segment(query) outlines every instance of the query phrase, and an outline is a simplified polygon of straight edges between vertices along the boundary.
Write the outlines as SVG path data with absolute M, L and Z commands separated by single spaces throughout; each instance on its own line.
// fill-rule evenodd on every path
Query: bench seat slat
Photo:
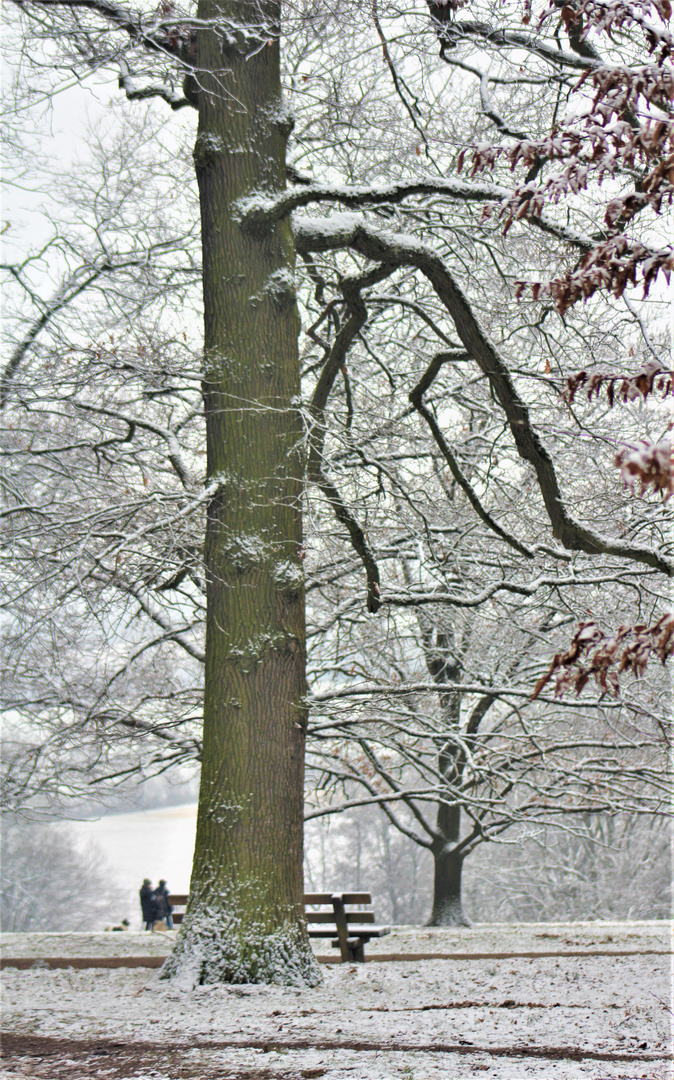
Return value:
M 382 937 L 387 935 L 391 932 L 389 927 L 374 927 L 362 932 L 358 931 L 356 937 L 349 936 L 347 942 L 351 948 L 366 944 L 372 938 Z M 335 948 L 339 948 L 339 939 L 335 938 L 331 941 L 331 945 Z
M 372 937 L 381 937 L 390 933 L 390 927 L 382 926 L 369 926 L 361 931 L 355 929 L 349 933 L 351 937 L 354 932 L 360 940 L 366 940 Z M 331 928 L 320 928 L 308 927 L 308 937 L 320 939 L 334 938 L 335 934 L 334 922 Z

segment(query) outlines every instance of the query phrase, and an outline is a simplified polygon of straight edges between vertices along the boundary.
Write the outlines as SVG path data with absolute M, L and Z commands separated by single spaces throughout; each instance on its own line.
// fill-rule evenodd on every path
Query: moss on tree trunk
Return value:
M 216 3 L 200 0 L 198 19 L 217 21 L 218 28 L 198 32 L 199 129 L 194 154 L 201 203 L 205 324 L 204 394 L 209 480 L 219 484 L 208 510 L 205 549 L 207 605 L 203 763 L 189 907 L 176 947 L 163 970 L 164 977 L 186 974 L 195 982 L 316 982 L 321 978 L 306 935 L 303 906 L 303 784 L 305 728 L 305 640 L 300 497 L 303 477 L 302 431 L 299 414 L 298 314 L 294 288 L 294 242 L 288 220 L 258 235 L 240 228 L 236 201 L 256 191 L 278 192 L 285 187 L 285 150 L 289 127 L 283 108 L 279 71 L 278 5 L 261 3 Z

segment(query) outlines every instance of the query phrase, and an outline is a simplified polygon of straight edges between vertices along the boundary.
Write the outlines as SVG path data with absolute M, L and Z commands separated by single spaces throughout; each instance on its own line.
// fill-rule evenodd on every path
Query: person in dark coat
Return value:
M 145 931 L 151 931 L 153 924 L 156 919 L 154 894 L 150 879 L 144 879 L 140 892 L 140 901 L 143 921 L 145 922 Z
M 157 888 L 154 893 L 156 918 L 163 920 L 165 919 L 168 929 L 173 929 L 172 913 L 173 908 L 169 900 L 169 892 L 165 880 L 161 879 Z

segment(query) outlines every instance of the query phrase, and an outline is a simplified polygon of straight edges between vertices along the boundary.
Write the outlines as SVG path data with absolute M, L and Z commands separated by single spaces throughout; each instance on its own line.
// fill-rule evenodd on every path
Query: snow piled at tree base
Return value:
M 263 984 L 283 986 L 316 986 L 322 981 L 322 975 L 309 943 L 296 926 L 290 923 L 270 933 L 257 922 L 245 922 L 228 913 L 221 913 L 214 919 L 211 913 L 191 912 L 182 928 L 172 952 L 161 970 L 160 979 L 174 981 L 183 988 L 214 984 Z

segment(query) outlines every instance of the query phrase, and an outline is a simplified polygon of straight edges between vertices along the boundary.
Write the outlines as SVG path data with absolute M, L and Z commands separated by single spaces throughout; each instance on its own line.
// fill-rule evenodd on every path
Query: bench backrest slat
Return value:
M 347 942 L 349 924 L 375 924 L 374 912 L 354 912 L 345 910 L 345 905 L 350 904 L 362 905 L 371 903 L 371 893 L 313 893 L 304 895 L 304 903 L 307 907 L 330 906 L 330 911 L 321 912 L 306 910 L 306 922 L 312 924 L 326 924 L 335 926 L 343 960 L 351 959 L 351 952 Z M 173 907 L 186 907 L 189 898 L 188 894 L 170 894 L 170 902 Z M 180 925 L 184 919 L 184 912 L 174 910 L 173 921 L 175 925 Z
M 304 895 L 304 901 L 305 905 L 323 905 L 332 904 L 333 893 L 312 893 Z M 354 893 L 339 894 L 344 904 L 372 904 L 371 894 L 367 893 Z M 175 906 L 186 906 L 188 899 L 188 894 L 172 894 L 169 895 L 171 904 Z
M 314 924 L 334 924 L 335 920 L 334 911 L 330 912 L 312 912 L 310 911 L 306 913 L 306 922 Z M 345 912 L 347 923 L 352 923 L 367 924 L 375 922 L 375 916 L 373 912 Z
M 372 904 L 371 894 L 367 893 L 355 893 L 320 893 L 304 894 L 304 901 L 305 905 L 317 905 L 332 904 L 334 896 L 338 896 L 344 904 Z

